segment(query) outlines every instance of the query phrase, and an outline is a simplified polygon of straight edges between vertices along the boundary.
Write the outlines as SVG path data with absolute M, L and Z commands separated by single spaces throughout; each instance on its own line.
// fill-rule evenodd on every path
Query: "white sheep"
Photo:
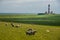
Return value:
M 50 32 L 50 30 L 46 30 L 46 32 Z

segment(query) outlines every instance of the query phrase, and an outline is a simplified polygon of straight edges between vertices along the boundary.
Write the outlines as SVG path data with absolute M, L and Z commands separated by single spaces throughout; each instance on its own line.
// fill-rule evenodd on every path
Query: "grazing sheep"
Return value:
M 7 24 L 6 22 L 5 26 L 9 25 Z
M 28 35 L 35 35 L 36 31 L 31 30 L 33 29 L 28 29 L 26 33 Z
M 14 26 L 17 28 L 20 26 L 18 25 Z
M 46 30 L 46 32 L 50 32 L 50 30 Z
M 11 23 L 12 28 L 13 27 L 16 27 L 17 28 L 21 26 L 19 24 L 15 24 Z
M 11 23 L 11 26 L 14 27 L 14 24 Z

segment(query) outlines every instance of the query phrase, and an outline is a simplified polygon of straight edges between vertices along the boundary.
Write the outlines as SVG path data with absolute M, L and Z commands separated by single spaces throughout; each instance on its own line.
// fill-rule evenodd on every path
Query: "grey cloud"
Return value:
M 31 13 L 29 12 L 34 13 L 43 12 L 47 11 L 47 6 L 49 2 L 46 1 L 45 3 L 45 1 L 33 2 L 19 3 L 17 2 L 9 2 L 11 1 L 8 2 L 6 1 L 1 4 L 0 5 L 1 5 L 0 8 L 0 12 L 5 12 L 3 13 L 9 12 L 7 13 L 11 12 L 14 13 L 12 12 L 16 13 L 14 12 L 19 13 Z M 52 2 L 51 3 L 51 10 L 53 10 L 57 13 L 60 13 L 60 9 L 58 8 L 60 8 L 58 3 L 57 5 L 57 2 L 54 1 Z

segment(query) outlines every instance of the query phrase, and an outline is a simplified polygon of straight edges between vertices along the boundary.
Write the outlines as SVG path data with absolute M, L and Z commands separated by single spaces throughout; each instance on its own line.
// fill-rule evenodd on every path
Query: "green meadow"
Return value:
M 48 14 L 44 15 L 35 15 L 37 14 L 33 15 L 28 14 L 30 15 L 28 15 L 24 14 L 26 15 L 22 14 L 18 14 L 14 15 L 0 15 L 0 40 L 60 40 L 60 14 L 56 14 L 52 15 L 53 14 L 47 15 Z M 28 30 L 30 28 L 37 31 L 35 35 L 26 35 L 27 28 Z M 18 28 L 14 27 L 11 26 L 11 22 L 12 23 L 16 25 L 20 25 Z M 6 23 L 7 25 L 8 26 L 5 25 Z M 49 30 L 49 32 L 46 31 Z

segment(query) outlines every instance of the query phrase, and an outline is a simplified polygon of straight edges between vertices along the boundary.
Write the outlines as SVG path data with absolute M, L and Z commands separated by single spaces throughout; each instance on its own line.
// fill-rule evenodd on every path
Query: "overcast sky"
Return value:
M 36 13 L 43 12 L 47 11 L 47 5 L 50 4 L 51 6 L 51 11 L 54 11 L 56 13 L 60 13 L 60 0 L 0 0 L 0 13 Z

